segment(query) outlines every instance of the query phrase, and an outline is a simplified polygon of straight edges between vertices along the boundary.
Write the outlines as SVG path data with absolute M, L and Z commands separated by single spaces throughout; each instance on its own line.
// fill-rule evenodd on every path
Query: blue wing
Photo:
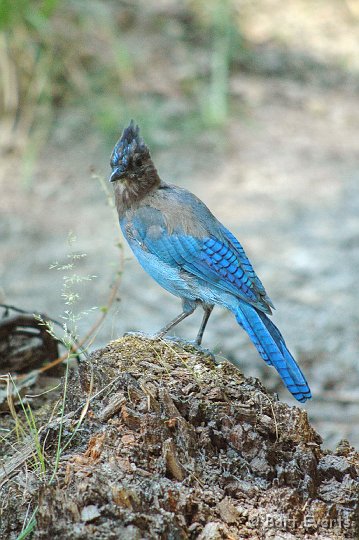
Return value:
M 270 313 L 272 304 L 238 240 L 218 222 L 216 222 L 216 230 L 212 227 L 206 236 L 196 236 L 185 234 L 180 230 L 175 230 L 169 233 L 162 214 L 153 208 L 143 207 L 132 220 L 130 230 L 138 236 L 144 248 L 164 262 L 182 269 L 213 285 L 242 299 L 264 312 Z M 122 227 L 129 235 L 126 225 L 122 223 Z

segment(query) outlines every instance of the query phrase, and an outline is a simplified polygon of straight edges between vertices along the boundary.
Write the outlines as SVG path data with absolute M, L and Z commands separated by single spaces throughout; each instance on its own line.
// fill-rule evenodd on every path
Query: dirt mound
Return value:
M 172 342 L 127 337 L 111 343 L 82 362 L 69 379 L 63 441 L 72 435 L 87 396 L 92 395 L 85 418 L 66 449 L 61 454 L 59 468 L 52 482 L 44 476 L 40 482 L 34 471 L 22 469 L 0 489 L 3 505 L 0 528 L 0 538 L 16 538 L 27 515 L 38 506 L 34 539 L 175 539 L 314 538 L 356 538 L 358 525 L 359 467 L 358 454 L 344 440 L 335 453 L 321 450 L 321 438 L 310 425 L 305 410 L 282 403 L 271 397 L 257 380 L 244 378 L 236 368 L 226 362 L 217 365 L 211 357 L 189 346 Z M 54 459 L 59 423 L 53 422 L 41 433 L 48 461 Z

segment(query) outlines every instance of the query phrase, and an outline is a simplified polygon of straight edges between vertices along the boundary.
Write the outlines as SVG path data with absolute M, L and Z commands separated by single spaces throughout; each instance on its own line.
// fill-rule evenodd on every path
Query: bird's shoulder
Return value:
M 144 197 L 136 208 L 131 208 L 126 212 L 124 217 L 126 221 L 143 225 L 152 226 L 156 225 L 162 227 L 165 232 L 169 234 L 182 234 L 200 238 L 207 237 L 212 224 L 215 218 L 203 202 L 191 192 L 183 188 L 170 184 L 161 183 L 160 187 Z

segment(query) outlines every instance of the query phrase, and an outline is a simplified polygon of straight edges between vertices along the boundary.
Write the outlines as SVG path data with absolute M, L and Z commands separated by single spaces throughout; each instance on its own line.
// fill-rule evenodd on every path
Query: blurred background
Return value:
M 311 421 L 332 449 L 342 437 L 359 447 L 359 284 L 359 4 L 358 0 L 149 0 L 0 0 L 0 302 L 61 319 L 67 311 L 63 290 L 64 270 L 49 267 L 65 264 L 72 249 L 87 255 L 77 260 L 77 271 L 81 276 L 76 304 L 78 335 L 83 335 L 106 307 L 111 286 L 120 274 L 121 281 L 115 301 L 89 349 L 97 348 L 131 330 L 155 331 L 180 312 L 180 302 L 161 289 L 141 270 L 122 240 L 108 193 L 109 157 L 120 132 L 132 117 L 139 123 L 161 176 L 196 193 L 242 242 L 277 309 L 274 318 L 308 378 L 314 397 L 306 406 Z M 203 345 L 236 362 L 247 376 L 256 376 L 288 402 L 294 403 L 275 372 L 264 364 L 231 314 L 217 308 L 211 318 Z M 177 328 L 177 335 L 194 339 L 202 314 L 198 313 Z

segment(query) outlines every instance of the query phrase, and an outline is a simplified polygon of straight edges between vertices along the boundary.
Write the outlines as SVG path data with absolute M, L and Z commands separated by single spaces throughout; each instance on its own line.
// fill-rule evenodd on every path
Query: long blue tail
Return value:
M 296 362 L 290 353 L 280 332 L 267 316 L 250 305 L 242 302 L 235 313 L 237 321 L 244 329 L 248 334 L 259 353 L 268 365 L 274 366 L 278 372 L 287 388 L 298 401 L 304 402 L 311 397 L 311 392 L 305 378 Z

